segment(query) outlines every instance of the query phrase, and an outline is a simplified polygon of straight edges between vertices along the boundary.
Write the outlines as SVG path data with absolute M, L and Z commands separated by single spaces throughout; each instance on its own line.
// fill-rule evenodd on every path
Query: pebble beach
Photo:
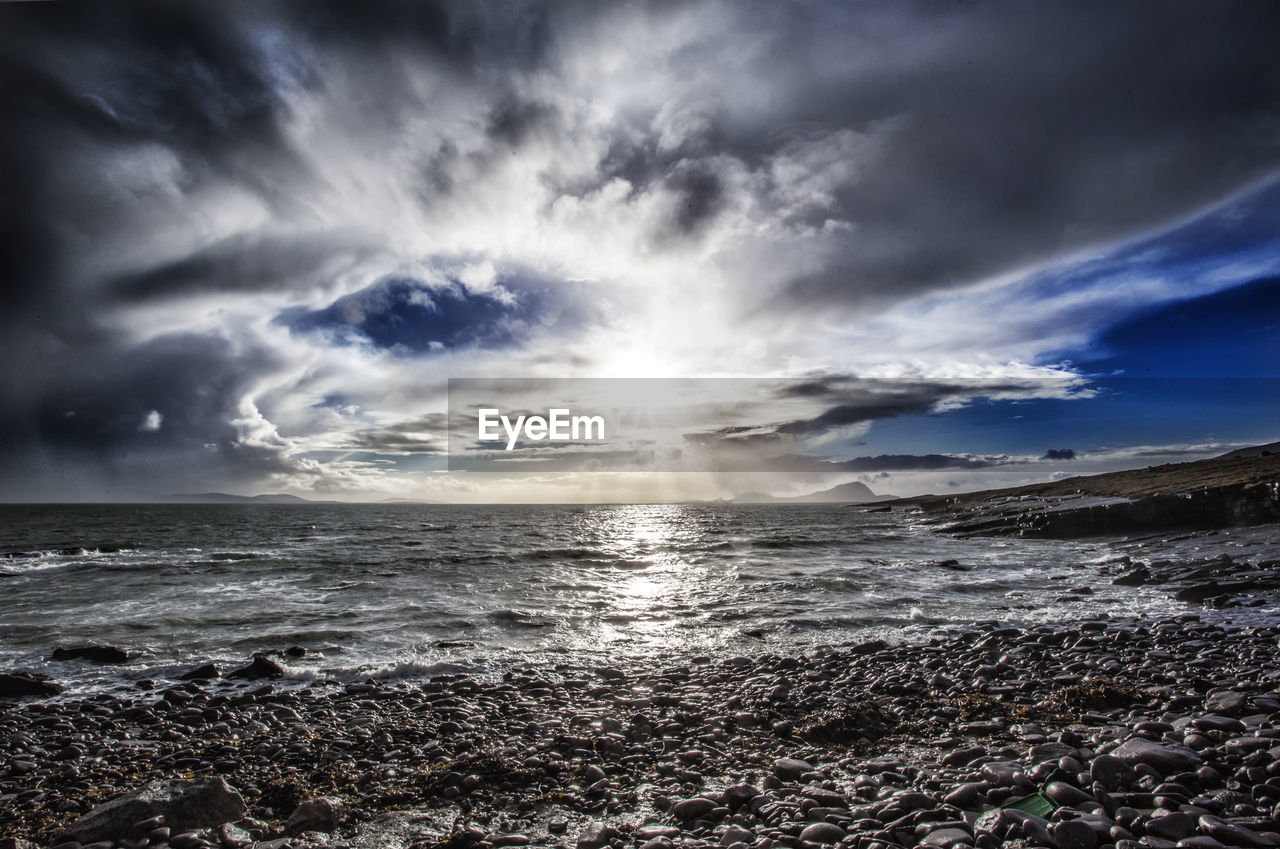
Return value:
M 568 664 L 513 670 L 495 682 L 454 675 L 390 685 L 375 682 L 281 690 L 271 683 L 200 680 L 135 696 L 12 702 L 1 707 L 0 831 L 13 847 L 175 847 L 502 847 L 506 846 L 770 849 L 1045 846 L 1064 849 L 1275 846 L 1280 823 L 1280 626 L 1235 626 L 1190 613 L 1161 621 L 1109 618 L 1020 629 L 985 622 L 921 644 L 890 645 L 877 641 L 800 656 L 697 657 L 665 668 L 582 667 Z

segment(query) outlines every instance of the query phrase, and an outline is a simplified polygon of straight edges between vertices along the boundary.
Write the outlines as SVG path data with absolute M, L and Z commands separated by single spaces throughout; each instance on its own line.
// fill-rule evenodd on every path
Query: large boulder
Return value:
M 64 688 L 46 678 L 24 673 L 13 674 L 0 674 L 0 698 L 18 698 L 36 696 L 52 696 L 62 692 Z
M 245 816 L 246 805 L 242 795 L 219 777 L 196 780 L 162 780 L 150 782 L 139 789 L 115 798 L 97 806 L 62 832 L 54 842 L 59 844 L 73 841 L 86 844 L 123 837 L 132 826 L 138 822 L 160 816 L 173 833 L 212 827 L 239 820 Z
M 129 656 L 126 651 L 117 647 L 108 645 L 88 645 L 76 647 L 55 649 L 50 659 L 56 661 L 83 659 L 99 664 L 120 664 L 128 661 Z
M 254 680 L 268 678 L 273 679 L 282 677 L 285 673 L 284 666 L 264 654 L 256 654 L 251 663 L 230 673 L 227 677 Z
M 296 835 L 305 832 L 332 832 L 337 828 L 342 810 L 341 802 L 333 799 L 321 797 L 303 801 L 290 815 L 285 826 L 286 833 Z
M 183 673 L 179 677 L 180 680 L 209 680 L 221 677 L 221 670 L 215 663 L 206 663 L 197 666 Z

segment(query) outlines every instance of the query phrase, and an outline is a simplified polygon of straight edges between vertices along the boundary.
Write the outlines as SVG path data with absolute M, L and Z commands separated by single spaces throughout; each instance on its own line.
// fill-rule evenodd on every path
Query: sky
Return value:
M 12 501 L 137 500 L 205 490 L 355 500 L 614 501 L 722 498 L 750 490 L 792 495 L 855 479 L 896 495 L 982 488 L 1201 457 L 1280 439 L 1280 58 L 1280 5 L 1258 2 L 651 2 L 64 2 L 0 3 L 0 498 Z M 702 444 L 783 445 L 793 464 L 712 472 L 563 465 L 521 473 L 477 472 L 449 463 L 449 379 L 764 379 L 786 403 L 751 405 L 750 421 L 698 419 L 681 438 Z

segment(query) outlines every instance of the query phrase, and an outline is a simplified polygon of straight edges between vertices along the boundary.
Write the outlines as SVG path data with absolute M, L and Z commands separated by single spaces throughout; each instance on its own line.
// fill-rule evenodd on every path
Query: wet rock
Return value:
M 227 677 L 232 678 L 239 678 L 251 680 L 281 678 L 285 673 L 284 668 L 276 661 L 262 654 L 255 656 L 251 663 L 230 673 Z
M 1222 690 L 1208 694 L 1205 703 L 1205 709 L 1208 713 L 1232 716 L 1237 716 L 1244 712 L 1247 706 L 1248 700 L 1245 694 L 1229 690 Z
M 973 839 L 971 834 L 965 829 L 953 826 L 931 830 L 921 841 L 921 845 L 935 847 L 950 847 L 962 844 L 970 844 Z
M 221 674 L 219 667 L 213 663 L 206 663 L 197 666 L 183 673 L 179 677 L 180 680 L 210 680 L 219 678 Z
M 691 821 L 707 815 L 717 807 L 717 802 L 704 797 L 695 797 L 690 799 L 683 800 L 675 804 L 671 809 L 672 816 L 681 821 Z
M 1130 765 L 1146 764 L 1162 774 L 1169 774 L 1197 769 L 1201 762 L 1200 757 L 1190 750 L 1179 747 L 1162 745 L 1142 738 L 1134 738 L 1127 740 L 1110 754 Z
M 129 656 L 126 651 L 117 647 L 106 645 L 87 645 L 78 647 L 56 648 L 49 659 L 56 661 L 66 661 L 80 659 L 85 659 L 97 664 L 107 665 L 120 664 L 128 661 Z
M 999 786 L 1012 786 L 1022 773 L 1021 769 L 1015 764 L 1007 762 L 993 762 L 982 765 L 981 776 L 992 784 Z
M 46 697 L 56 695 L 63 691 L 63 687 L 49 680 L 43 676 L 38 676 L 25 673 L 14 673 L 12 674 L 0 674 L 0 698 Z
M 1032 746 L 1028 751 L 1028 760 L 1033 762 L 1050 761 L 1056 761 L 1064 757 L 1073 756 L 1077 753 L 1075 747 L 1059 742 L 1050 742 Z
M 449 672 L 425 681 L 368 681 L 347 686 L 325 683 L 278 691 L 269 684 L 186 686 L 0 709 L 0 833 L 33 836 L 18 820 L 64 822 L 82 805 L 87 787 L 111 787 L 142 771 L 234 774 L 259 819 L 199 831 L 179 822 L 110 836 L 118 849 L 177 844 L 240 849 L 247 840 L 310 847 L 327 823 L 289 826 L 304 837 L 283 837 L 286 817 L 315 793 L 341 794 L 348 805 L 338 828 L 354 830 L 353 846 L 385 846 L 360 831 L 422 799 L 438 800 L 472 825 L 420 840 L 419 849 L 482 849 L 486 846 L 568 845 L 584 814 L 598 821 L 583 831 L 584 849 L 604 849 L 609 842 L 651 849 L 798 849 L 820 845 L 855 849 L 916 845 L 1033 846 L 1078 849 L 1160 847 L 1267 844 L 1280 800 L 1280 738 L 1275 720 L 1279 626 L 1227 629 L 1206 619 L 1114 620 L 1010 630 L 987 625 L 915 646 L 883 646 L 868 654 L 828 646 L 804 656 L 684 660 L 674 668 L 627 668 L 623 682 L 583 667 L 512 670 L 499 684 Z M 848 744 L 803 736 L 815 717 L 849 718 L 843 706 L 876 703 L 894 735 Z M 1046 821 L 1015 810 L 990 810 L 1040 789 L 1069 805 Z M 1107 687 L 1132 693 L 1123 703 L 1075 698 Z M 609 829 L 603 822 L 643 823 L 650 802 L 667 822 Z M 771 723 L 794 723 L 801 737 L 770 734 Z M 1173 743 L 1192 744 L 1200 759 Z
M 1076 806 L 1082 803 L 1093 801 L 1093 796 L 1063 781 L 1052 781 L 1044 786 L 1044 794 L 1061 806 Z
M 162 815 L 166 824 L 175 831 L 216 826 L 241 819 L 247 813 L 244 798 L 221 778 L 198 780 L 153 781 L 138 789 L 97 806 L 62 832 L 58 838 L 59 842 L 77 841 L 83 844 L 116 837 L 125 834 L 134 823 Z
M 756 797 L 760 795 L 760 790 L 751 785 L 745 784 L 738 784 L 726 788 L 723 795 L 726 803 L 731 810 L 737 810 Z
M 216 830 L 217 839 L 226 847 L 236 847 L 248 845 L 253 842 L 252 833 L 236 825 L 228 823 L 219 826 Z M 167 839 L 168 829 L 163 829 L 164 834 L 154 833 L 148 835 L 151 844 L 163 843 Z
M 1161 838 L 1175 842 L 1189 836 L 1196 830 L 1197 824 L 1196 818 L 1186 813 L 1174 812 L 1162 816 L 1154 817 L 1147 822 L 1145 829 L 1147 835 Z
M 338 825 L 342 809 L 341 803 L 333 799 L 322 797 L 307 800 L 298 805 L 289 817 L 285 825 L 285 831 L 289 834 L 298 834 L 309 831 L 329 833 L 335 830 Z
M 957 787 L 944 797 L 943 802 L 962 810 L 968 810 L 977 809 L 980 804 L 987 789 L 987 785 L 982 782 L 967 782 Z
M 1091 826 L 1081 820 L 1068 820 L 1054 824 L 1052 831 L 1053 840 L 1058 849 L 1096 849 L 1098 842 L 1097 834 Z
M 849 652 L 854 655 L 871 655 L 884 650 L 888 648 L 888 644 L 884 640 L 876 639 L 874 640 L 866 641 L 853 645 L 849 647 Z
M 1211 815 L 1201 815 L 1198 820 L 1198 826 L 1205 834 L 1227 845 L 1259 849 L 1263 847 L 1273 847 L 1277 845 L 1274 841 L 1269 840 L 1247 827 L 1227 822 Z
M 1112 580 L 1112 585 L 1129 586 L 1141 586 L 1149 582 L 1151 578 L 1150 573 L 1144 566 L 1130 571 Z
M 835 844 L 840 842 L 844 837 L 846 833 L 844 829 L 831 823 L 823 822 L 818 822 L 805 827 L 801 832 L 799 836 L 802 841 L 825 844 Z
M 577 849 L 601 849 L 609 843 L 617 834 L 616 829 L 602 822 L 593 821 L 584 826 L 577 839 L 576 843 Z
M 1192 725 L 1200 731 L 1242 732 L 1246 730 L 1246 726 L 1237 719 L 1230 717 L 1214 714 L 1208 714 L 1192 719 Z
M 1196 835 L 1196 836 L 1185 838 L 1176 843 L 1176 849 L 1223 849 L 1226 845 L 1211 837 L 1203 835 Z
M 1123 760 L 1113 755 L 1097 755 L 1091 763 L 1089 772 L 1092 779 L 1100 783 L 1108 790 L 1115 791 L 1127 788 L 1137 776 L 1131 766 Z
M 813 766 L 806 761 L 787 757 L 775 759 L 773 766 L 773 772 L 776 777 L 785 781 L 799 780 L 804 774 L 813 771 Z
M 961 766 L 970 763 L 987 754 L 986 749 L 980 746 L 963 748 L 950 752 L 943 758 L 942 762 L 944 766 Z

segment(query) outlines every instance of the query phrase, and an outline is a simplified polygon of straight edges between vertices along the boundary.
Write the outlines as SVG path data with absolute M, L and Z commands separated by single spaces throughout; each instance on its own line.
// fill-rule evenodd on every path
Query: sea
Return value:
M 1249 535 L 1175 539 L 1055 541 L 1014 538 L 955 538 L 918 511 L 873 512 L 860 505 L 593 505 L 255 504 L 0 505 L 0 672 L 23 670 L 49 675 L 73 695 L 171 683 L 196 665 L 215 661 L 227 672 L 246 664 L 255 652 L 305 649 L 303 657 L 282 656 L 286 686 L 328 681 L 399 680 L 450 674 L 497 676 L 514 669 L 572 663 L 592 667 L 679 663 L 705 656 L 792 654 L 872 640 L 920 640 L 984 622 L 1019 625 L 1106 616 L 1170 616 L 1189 611 L 1158 588 L 1113 586 L 1117 557 L 1209 557 L 1228 545 L 1247 550 Z M 110 644 L 129 652 L 120 666 L 49 659 L 55 648 Z

